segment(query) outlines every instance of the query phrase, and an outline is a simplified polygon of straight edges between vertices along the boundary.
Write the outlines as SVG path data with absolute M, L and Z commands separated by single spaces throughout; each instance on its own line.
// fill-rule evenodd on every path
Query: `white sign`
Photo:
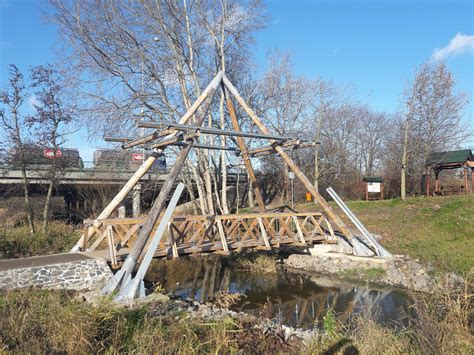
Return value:
M 368 192 L 373 193 L 380 193 L 381 191 L 381 183 L 379 182 L 368 182 L 367 185 Z
M 290 179 L 294 179 L 295 177 L 295 173 L 293 172 L 288 172 L 288 178 Z

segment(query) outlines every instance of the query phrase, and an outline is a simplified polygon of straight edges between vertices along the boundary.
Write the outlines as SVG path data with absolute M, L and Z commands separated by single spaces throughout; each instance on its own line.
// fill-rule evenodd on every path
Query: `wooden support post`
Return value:
M 324 199 L 316 190 L 313 185 L 284 150 L 281 146 L 276 145 L 275 149 L 289 167 L 312 195 L 315 199 L 322 207 L 332 221 L 333 220 L 341 232 L 349 239 L 353 237 L 353 235 L 347 228 L 343 221 L 335 213 L 329 205 Z M 225 85 L 248 115 L 263 134 L 269 134 L 268 130 L 254 112 L 247 104 L 227 77 L 224 74 L 223 79 Z M 269 140 L 273 145 L 277 142 L 273 140 Z
M 298 237 L 299 237 L 301 243 L 306 244 L 306 242 L 300 226 L 298 222 L 298 220 L 296 216 L 293 216 L 292 218 L 295 224 L 297 232 Z
M 230 254 L 229 253 L 226 237 L 224 231 L 221 220 L 217 220 L 216 223 L 222 246 L 223 252 L 226 255 Z
M 261 192 L 259 187 L 257 181 L 254 170 L 251 163 L 249 155 L 246 148 L 245 143 L 243 138 L 238 136 L 236 138 L 238 146 L 241 152 L 244 163 L 250 179 L 252 183 L 257 201 L 258 207 L 261 212 L 265 212 L 265 206 Z M 234 105 L 224 86 L 223 89 L 226 100 L 227 105 L 233 128 L 236 132 L 240 132 L 240 127 L 236 115 Z
M 365 200 L 368 201 L 368 183 L 369 182 L 365 181 Z
M 109 250 L 109 254 L 111 262 L 111 263 L 113 266 L 117 265 L 116 250 L 114 238 L 113 233 L 113 228 L 111 225 L 107 225 L 107 230 L 106 228 L 107 235 L 107 239 Z
M 468 177 L 467 165 L 464 165 L 463 174 L 464 180 L 465 194 L 469 194 Z
M 177 249 L 176 241 L 174 237 L 174 232 L 172 227 L 171 229 L 171 222 L 168 222 L 168 231 L 170 239 L 172 255 L 173 258 L 177 258 L 179 257 Z
M 155 225 L 161 212 L 165 206 L 166 201 L 173 188 L 173 186 L 181 171 L 183 165 L 188 155 L 192 148 L 193 142 L 192 140 L 189 145 L 183 148 L 178 155 L 174 164 L 169 174 L 168 178 L 163 185 L 158 196 L 155 201 L 144 224 L 138 236 L 134 246 L 127 259 L 131 261 L 127 263 L 127 269 L 124 273 L 123 279 L 127 280 L 133 270 L 134 265 L 138 260 Z M 204 108 L 200 112 L 196 120 L 196 125 L 201 126 L 211 105 L 214 94 L 221 81 L 222 72 L 220 72 L 212 81 L 212 88 Z
M 141 184 L 137 184 L 133 189 L 132 196 L 132 211 L 133 217 L 138 217 L 141 213 L 141 192 L 142 188 Z
M 336 240 L 336 236 L 335 236 L 331 223 L 327 220 L 329 219 L 324 218 L 325 223 L 330 233 L 330 239 L 332 240 Z
M 270 250 L 271 248 L 266 231 L 265 227 L 263 223 L 262 218 L 257 218 L 261 232 L 264 243 L 266 247 Z
M 382 180 L 381 185 L 381 200 L 385 199 L 384 198 L 384 183 Z
M 253 189 L 257 202 L 258 207 L 260 212 L 265 212 L 265 205 L 262 194 L 257 181 L 256 177 L 244 139 L 241 137 L 236 137 L 237 143 L 242 155 L 242 158 L 248 174 L 249 179 L 251 180 Z M 231 98 L 226 89 L 225 85 L 222 87 L 226 101 L 233 128 L 236 132 L 240 132 L 240 128 L 235 111 L 235 108 Z M 264 223 L 265 227 L 271 228 L 265 219 Z
M 471 186 L 471 193 L 474 194 L 474 166 L 472 167 L 471 168 L 471 181 L 472 179 Z
M 426 180 L 426 196 L 429 197 L 430 195 L 430 172 L 428 168 L 428 170 L 425 178 Z

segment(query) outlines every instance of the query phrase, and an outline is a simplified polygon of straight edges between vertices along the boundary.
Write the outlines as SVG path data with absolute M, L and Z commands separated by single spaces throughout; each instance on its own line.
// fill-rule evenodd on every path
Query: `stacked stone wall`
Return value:
M 0 289 L 4 290 L 33 287 L 48 289 L 60 289 L 77 290 L 96 289 L 102 287 L 112 275 L 111 271 L 105 260 L 99 259 L 83 259 L 85 260 L 71 261 L 71 262 L 11 269 L 0 271 Z

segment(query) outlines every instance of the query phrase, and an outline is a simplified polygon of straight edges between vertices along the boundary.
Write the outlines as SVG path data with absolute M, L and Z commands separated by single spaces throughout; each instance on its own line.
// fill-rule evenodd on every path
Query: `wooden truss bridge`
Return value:
M 104 293 L 110 293 L 122 283 L 122 288 L 118 297 L 135 297 L 135 289 L 140 281 L 134 280 L 133 291 L 128 287 L 132 273 L 138 260 L 144 258 L 148 264 L 153 256 L 192 254 L 207 252 L 226 253 L 244 248 L 255 248 L 268 249 L 286 244 L 302 245 L 335 239 L 333 229 L 351 240 L 353 235 L 287 153 L 287 149 L 296 149 L 313 145 L 290 137 L 283 137 L 271 134 L 260 119 L 242 97 L 225 74 L 221 70 L 177 123 L 165 121 L 141 122 L 136 126 L 155 130 L 151 133 L 140 138 L 118 137 L 107 137 L 107 140 L 121 142 L 124 149 L 138 147 L 153 150 L 152 154 L 135 173 L 100 215 L 94 221 L 87 221 L 85 231 L 72 251 L 99 252 L 101 247 L 114 265 L 127 256 L 122 268 L 105 289 Z M 253 187 L 259 213 L 215 216 L 171 216 L 179 198 L 173 190 L 185 162 L 192 149 L 219 149 L 234 150 L 242 159 Z M 252 157 L 277 153 L 322 208 L 322 213 L 269 213 L 266 209 L 251 161 Z M 177 146 L 180 150 L 168 176 L 146 218 L 119 221 L 110 217 L 127 195 L 168 146 Z M 220 88 L 224 97 L 232 130 L 228 130 L 202 126 L 210 108 L 216 92 Z M 200 143 L 200 135 L 212 135 L 234 137 L 235 147 L 208 146 Z M 260 133 L 241 131 L 233 100 L 237 102 Z M 244 140 L 249 138 L 259 141 L 266 141 L 270 144 L 250 149 Z M 145 250 L 152 244 L 154 249 L 152 254 Z M 143 276 L 144 272 L 139 270 L 135 278 Z M 167 208 L 168 198 L 173 194 Z
M 231 251 L 251 248 L 257 250 L 269 250 L 285 245 L 307 247 L 315 243 L 335 243 L 336 239 L 333 229 L 326 216 L 318 212 L 310 212 L 296 213 L 292 212 L 278 213 L 267 212 L 263 213 L 235 214 L 211 216 L 192 215 L 188 216 L 175 216 L 168 224 L 167 230 L 161 239 L 159 245 L 154 254 L 155 257 L 171 257 L 176 258 L 182 255 L 194 255 L 202 253 L 212 253 L 224 255 L 228 255 Z M 137 237 L 147 218 L 115 218 L 117 219 L 91 220 L 85 220 L 84 238 L 82 248 L 90 255 L 103 257 L 116 265 L 125 258 L 133 247 Z M 89 239 L 87 235 L 95 235 L 94 239 Z

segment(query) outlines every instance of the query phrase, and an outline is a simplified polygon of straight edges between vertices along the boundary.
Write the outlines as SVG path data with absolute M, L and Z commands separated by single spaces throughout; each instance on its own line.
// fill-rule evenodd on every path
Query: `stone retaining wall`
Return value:
M 0 289 L 4 290 L 31 287 L 35 287 L 47 289 L 59 289 L 80 290 L 101 288 L 112 275 L 111 271 L 105 260 L 99 259 L 85 259 L 71 262 L 4 270 L 0 271 Z
M 418 291 L 429 292 L 433 286 L 434 281 L 429 274 L 427 269 L 418 262 L 411 259 L 399 257 L 388 258 L 362 257 L 349 255 L 338 253 L 325 253 L 318 255 L 305 255 L 295 254 L 291 255 L 285 261 L 285 265 L 292 268 L 315 272 L 320 274 L 331 275 L 341 278 L 370 281 L 377 284 L 405 288 Z

